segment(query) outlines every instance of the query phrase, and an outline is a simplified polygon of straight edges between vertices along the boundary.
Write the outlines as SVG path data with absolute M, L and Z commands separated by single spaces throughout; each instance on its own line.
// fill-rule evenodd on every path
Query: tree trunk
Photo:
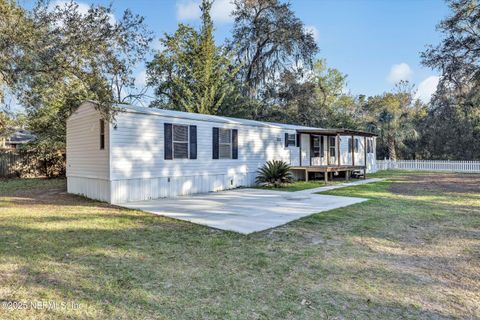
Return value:
M 388 149 L 389 159 L 392 160 L 396 160 L 397 158 L 395 147 L 395 140 L 393 138 L 389 138 L 388 143 Z

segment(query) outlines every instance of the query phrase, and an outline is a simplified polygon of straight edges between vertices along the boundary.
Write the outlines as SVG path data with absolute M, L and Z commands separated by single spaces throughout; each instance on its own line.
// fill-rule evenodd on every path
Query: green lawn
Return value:
M 314 215 L 275 229 L 247 236 L 229 232 L 223 232 L 142 212 L 123 209 L 65 194 L 65 180 L 28 180 L 0 181 L 0 319 L 349 319 L 422 319 L 480 318 L 480 175 L 416 174 L 406 172 L 394 173 L 389 172 L 376 175 L 388 177 L 387 181 L 330 191 L 329 194 L 366 197 L 372 200 L 360 204 Z M 39 302 L 68 303 L 66 307 L 40 308 Z M 27 306 L 25 310 L 8 309 L 10 305 Z
M 268 187 L 264 186 L 258 187 L 256 188 L 263 189 L 279 191 L 285 191 L 292 192 L 321 187 L 325 186 L 325 182 L 317 180 L 313 180 L 311 181 L 296 181 L 293 183 L 280 187 Z
M 309 181 L 296 181 L 290 184 L 285 185 L 280 187 L 274 187 L 260 186 L 256 188 L 271 190 L 292 192 L 326 186 L 324 180 L 311 180 Z M 327 185 L 341 184 L 346 182 L 344 178 L 338 178 L 329 181 Z M 350 182 L 359 180 L 357 179 L 350 179 Z
M 287 184 L 281 187 L 271 187 L 261 186 L 256 188 L 271 190 L 292 192 L 321 187 L 327 186 L 326 185 L 323 179 L 318 180 L 302 181 L 296 181 L 290 184 Z M 373 174 L 368 174 L 366 178 L 386 178 L 390 177 L 394 175 L 408 174 L 410 171 L 380 171 Z M 334 177 L 334 180 L 329 180 L 328 185 L 333 185 L 346 183 L 345 178 L 343 177 Z M 359 181 L 360 179 L 350 178 L 349 182 Z

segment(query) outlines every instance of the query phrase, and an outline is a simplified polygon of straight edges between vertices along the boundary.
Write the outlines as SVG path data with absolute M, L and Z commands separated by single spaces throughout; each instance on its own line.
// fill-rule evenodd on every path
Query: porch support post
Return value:
M 327 140 L 327 166 L 330 165 L 330 136 L 326 136 Z
M 297 134 L 298 139 L 299 139 L 298 143 L 299 149 L 299 166 L 302 166 L 302 153 L 301 136 L 302 136 L 301 133 L 299 134 Z
M 309 180 L 308 173 L 308 169 L 305 169 L 305 181 L 308 182 Z
M 324 173 L 324 178 L 325 184 L 328 184 L 328 173 L 326 169 Z
M 312 155 L 313 147 L 312 149 L 313 143 L 312 134 L 309 134 L 310 149 L 309 154 L 309 165 L 312 166 Z
M 345 177 L 345 181 L 348 182 L 349 180 L 349 172 L 351 171 L 347 170 L 346 169 Z
M 337 163 L 340 168 L 341 163 L 340 158 L 340 138 L 339 134 L 337 134 L 336 139 L 337 155 Z
M 367 139 L 365 135 L 364 137 L 364 179 L 366 179 L 367 171 L 366 173 L 367 169 Z

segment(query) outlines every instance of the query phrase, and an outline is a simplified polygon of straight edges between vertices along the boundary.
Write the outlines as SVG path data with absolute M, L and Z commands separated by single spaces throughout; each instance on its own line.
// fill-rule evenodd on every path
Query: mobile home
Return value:
M 325 129 L 183 112 L 126 105 L 117 105 L 114 121 L 104 121 L 92 102 L 85 102 L 67 119 L 67 176 L 68 192 L 111 203 L 120 203 L 209 192 L 254 185 L 257 170 L 269 160 L 282 160 L 288 162 L 298 179 L 307 179 L 316 174 L 322 174 L 327 177 L 329 172 L 352 171 L 372 172 L 376 170 L 375 153 L 375 136 L 369 133 L 340 129 Z

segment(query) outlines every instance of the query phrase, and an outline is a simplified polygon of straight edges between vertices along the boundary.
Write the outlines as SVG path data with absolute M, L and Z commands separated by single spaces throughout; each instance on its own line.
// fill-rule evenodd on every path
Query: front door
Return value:
M 311 159 L 310 159 L 312 167 L 313 166 L 318 166 L 322 165 L 321 156 L 321 141 L 322 137 L 317 135 L 310 135 L 310 153 Z

